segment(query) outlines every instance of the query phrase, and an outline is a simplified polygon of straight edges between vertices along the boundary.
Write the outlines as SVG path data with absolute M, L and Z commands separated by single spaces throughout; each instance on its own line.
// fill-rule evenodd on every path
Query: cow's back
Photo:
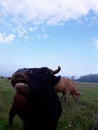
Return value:
M 66 91 L 66 93 L 69 89 L 68 88 L 68 79 L 63 77 L 61 77 L 60 81 L 59 81 L 55 87 L 55 88 L 57 92 Z

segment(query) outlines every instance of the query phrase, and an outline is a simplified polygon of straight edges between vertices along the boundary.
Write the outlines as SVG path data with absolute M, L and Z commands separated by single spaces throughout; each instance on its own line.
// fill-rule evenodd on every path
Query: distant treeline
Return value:
M 98 74 L 90 74 L 86 75 L 79 77 L 81 78 L 75 79 L 75 81 L 84 82 L 91 82 L 98 83 Z

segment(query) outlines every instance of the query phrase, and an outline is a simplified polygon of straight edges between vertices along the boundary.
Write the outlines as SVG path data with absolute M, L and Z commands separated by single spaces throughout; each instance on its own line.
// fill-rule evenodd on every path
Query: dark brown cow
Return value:
M 38 129 L 47 130 L 56 130 L 58 122 L 59 119 L 62 111 L 61 103 L 60 102 L 54 87 L 59 81 L 60 80 L 60 76 L 54 76 L 54 74 L 60 71 L 60 67 L 58 67 L 58 69 L 54 71 L 46 67 L 41 67 L 43 68 L 22 69 L 20 69 L 13 74 L 12 79 L 12 85 L 17 91 L 14 97 L 12 106 L 9 113 L 9 124 L 11 128 L 13 124 L 13 119 L 16 114 L 23 120 L 23 130 L 40 130 Z
M 11 77 L 6 78 L 9 80 L 11 80 Z

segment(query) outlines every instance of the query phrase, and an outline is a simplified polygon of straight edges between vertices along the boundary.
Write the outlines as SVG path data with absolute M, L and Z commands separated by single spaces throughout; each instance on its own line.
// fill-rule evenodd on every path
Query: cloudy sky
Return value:
M 9 76 L 10 75 L 19 68 L 30 67 L 39 67 L 46 66 L 51 68 L 56 69 L 58 65 L 62 68 L 59 74 L 67 76 L 73 76 L 71 75 L 79 76 L 94 73 L 92 74 L 98 73 L 98 0 L 41 0 L 0 0 L 0 75 L 5 75 Z

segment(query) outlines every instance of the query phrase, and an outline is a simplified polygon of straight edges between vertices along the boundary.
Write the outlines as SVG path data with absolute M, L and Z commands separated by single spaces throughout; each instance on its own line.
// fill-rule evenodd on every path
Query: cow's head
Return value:
M 60 78 L 60 76 L 55 76 L 54 74 L 58 73 L 59 72 L 61 68 L 59 66 L 58 69 L 54 70 L 52 70 L 46 67 L 41 67 L 43 68 L 30 68 L 20 69 L 13 74 L 11 80 L 12 85 L 19 93 L 23 95 L 30 94 L 32 92 L 39 91 L 41 91 L 39 92 L 44 91 L 50 87 L 54 89 L 54 86 L 59 82 Z
M 79 98 L 81 94 L 78 92 L 74 91 L 70 94 L 72 95 L 74 100 L 77 101 L 78 101 Z

